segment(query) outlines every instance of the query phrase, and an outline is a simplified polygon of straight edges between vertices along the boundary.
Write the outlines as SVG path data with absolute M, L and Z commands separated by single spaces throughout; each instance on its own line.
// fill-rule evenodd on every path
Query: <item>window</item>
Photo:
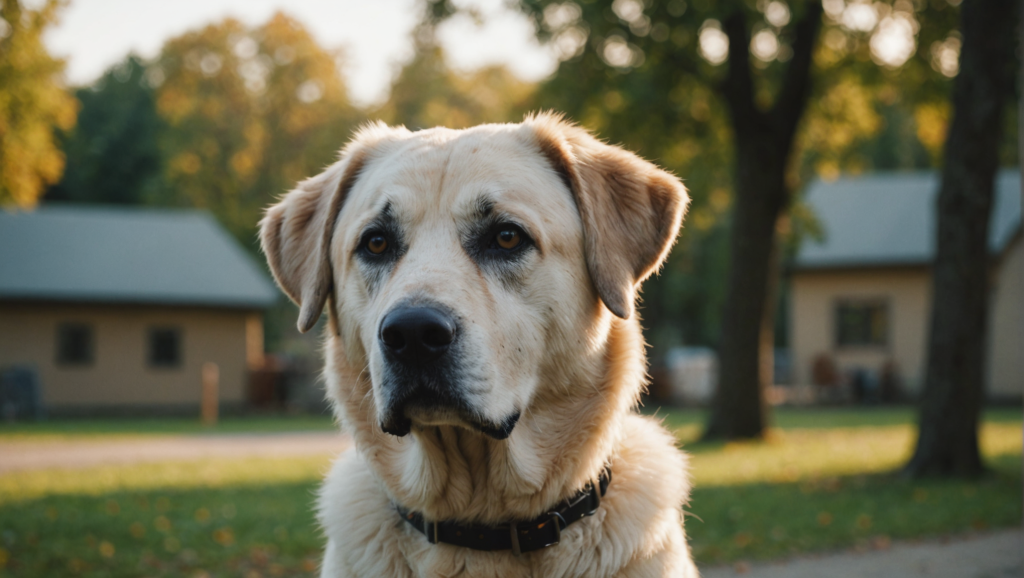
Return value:
M 57 364 L 65 366 L 87 366 L 92 364 L 94 360 L 94 333 L 91 325 L 82 323 L 63 323 L 57 326 Z
M 180 366 L 182 362 L 181 331 L 177 328 L 152 328 L 149 333 L 149 363 L 150 367 L 167 368 L 172 368 Z
M 838 346 L 883 346 L 887 344 L 888 330 L 888 308 L 886 302 L 876 301 L 857 302 L 853 301 L 845 301 L 837 304 L 836 311 L 836 342 Z

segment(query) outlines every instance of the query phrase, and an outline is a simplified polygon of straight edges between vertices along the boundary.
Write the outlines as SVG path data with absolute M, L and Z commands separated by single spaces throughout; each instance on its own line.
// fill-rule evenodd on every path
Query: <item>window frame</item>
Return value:
M 867 349 L 884 350 L 889 348 L 891 343 L 892 317 L 889 299 L 882 297 L 872 298 L 838 298 L 834 300 L 832 313 L 833 321 L 833 342 L 836 349 L 844 350 L 857 349 Z M 846 308 L 862 309 L 868 313 L 866 319 L 861 322 L 866 325 L 861 328 L 867 338 L 862 341 L 851 341 L 844 334 L 843 313 Z M 881 311 L 884 325 L 881 331 L 881 336 L 879 340 L 873 340 L 871 324 L 871 310 Z
M 93 367 L 96 362 L 96 333 L 94 324 L 80 321 L 65 321 L 57 323 L 55 338 L 55 363 L 58 367 L 72 369 Z M 64 355 L 69 351 L 67 339 L 74 331 L 81 331 L 86 337 L 85 342 L 84 355 L 79 359 Z
M 184 332 L 180 326 L 164 325 L 157 325 L 147 328 L 146 351 L 146 364 L 149 369 L 158 370 L 172 370 L 181 369 L 184 365 Z M 160 359 L 157 339 L 167 335 L 174 335 L 175 359 L 171 360 Z

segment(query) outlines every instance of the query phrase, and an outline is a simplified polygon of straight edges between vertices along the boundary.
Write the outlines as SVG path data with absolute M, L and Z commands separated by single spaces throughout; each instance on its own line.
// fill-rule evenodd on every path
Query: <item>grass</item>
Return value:
M 173 417 L 141 419 L 136 418 L 114 419 L 66 419 L 32 422 L 0 423 L 0 442 L 13 441 L 57 441 L 91 439 L 110 437 L 194 434 L 273 433 L 300 431 L 329 431 L 337 428 L 330 415 L 273 415 L 269 416 L 224 416 L 216 426 L 206 427 L 196 418 Z
M 864 410 L 787 410 L 776 413 L 777 427 L 763 443 L 695 444 L 703 415 L 689 411 L 658 411 L 691 454 L 695 485 L 686 525 L 695 556 L 701 564 L 766 559 L 799 553 L 851 547 L 885 547 L 890 540 L 936 536 L 1021 524 L 1021 456 L 1022 434 L 1020 413 L 1012 410 L 987 411 L 980 439 L 992 474 L 977 481 L 908 481 L 890 474 L 906 459 L 914 441 L 913 412 L 902 409 Z M 314 576 L 322 543 L 311 513 L 315 490 L 328 458 L 315 456 L 290 459 L 239 459 L 102 467 L 72 471 L 14 472 L 0 476 L 0 577 L 252 576 Z M 111 427 L 95 426 L 87 435 L 116 433 Z M 188 430 L 146 428 L 146 433 L 182 433 Z M 54 429 L 30 435 L 55 435 Z

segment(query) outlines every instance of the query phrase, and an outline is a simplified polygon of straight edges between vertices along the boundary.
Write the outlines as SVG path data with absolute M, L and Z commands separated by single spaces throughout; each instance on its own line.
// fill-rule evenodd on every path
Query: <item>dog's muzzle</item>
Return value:
M 451 314 L 434 305 L 402 305 L 388 312 L 381 321 L 378 336 L 379 346 L 385 357 L 387 369 L 384 385 L 388 400 L 381 426 L 386 433 L 402 437 L 411 430 L 411 421 L 406 414 L 406 408 L 413 406 L 435 410 L 463 409 L 464 403 L 452 386 L 457 377 L 457 361 L 452 359 L 459 325 Z
M 455 416 L 457 422 L 498 440 L 507 439 L 519 419 L 518 411 L 495 424 L 478 418 L 458 387 L 462 377 L 459 341 L 459 324 L 453 315 L 439 305 L 402 305 L 388 312 L 381 321 L 377 340 L 387 362 L 382 385 L 386 399 L 381 425 L 383 432 L 402 437 L 411 431 L 412 423 L 409 410 Z

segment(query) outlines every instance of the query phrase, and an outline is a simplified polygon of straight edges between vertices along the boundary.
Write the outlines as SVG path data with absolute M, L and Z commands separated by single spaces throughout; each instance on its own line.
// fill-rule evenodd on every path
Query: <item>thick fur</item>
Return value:
M 462 131 L 437 129 L 415 132 L 374 124 L 360 131 L 335 165 L 304 183 L 269 210 L 260 227 L 263 246 L 276 279 L 300 308 L 300 330 L 311 327 L 326 304 L 330 321 L 325 344 L 327 390 L 343 428 L 353 436 L 356 447 L 339 457 L 326 479 L 320 498 L 320 516 L 327 538 L 322 577 L 439 576 L 507 577 L 522 576 L 697 576 L 684 538 L 682 508 L 689 494 L 687 460 L 668 431 L 633 411 L 646 376 L 641 330 L 633 310 L 638 285 L 660 265 L 674 241 L 688 200 L 678 179 L 630 153 L 605 144 L 554 115 L 536 115 L 517 125 L 485 125 Z M 399 438 L 383 432 L 388 364 L 376 337 L 383 315 L 408 301 L 440 303 L 460 320 L 459 390 L 471 408 L 467 412 L 413 413 L 411 434 Z M 558 546 L 516 557 L 510 552 L 481 552 L 444 544 L 433 545 L 397 516 L 395 503 L 424 513 L 427 518 L 493 524 L 536 517 L 596 478 L 606 462 L 612 464 L 613 480 L 597 514 L 567 527 Z M 535 243 L 513 266 L 491 267 L 466 250 L 467 236 L 484 213 L 521 224 Z M 358 254 L 363 231 L 384 212 L 401 227 L 402 251 L 388 271 L 369 270 Z M 508 439 L 484 436 L 472 423 L 500 423 L 513 413 L 521 416 Z

